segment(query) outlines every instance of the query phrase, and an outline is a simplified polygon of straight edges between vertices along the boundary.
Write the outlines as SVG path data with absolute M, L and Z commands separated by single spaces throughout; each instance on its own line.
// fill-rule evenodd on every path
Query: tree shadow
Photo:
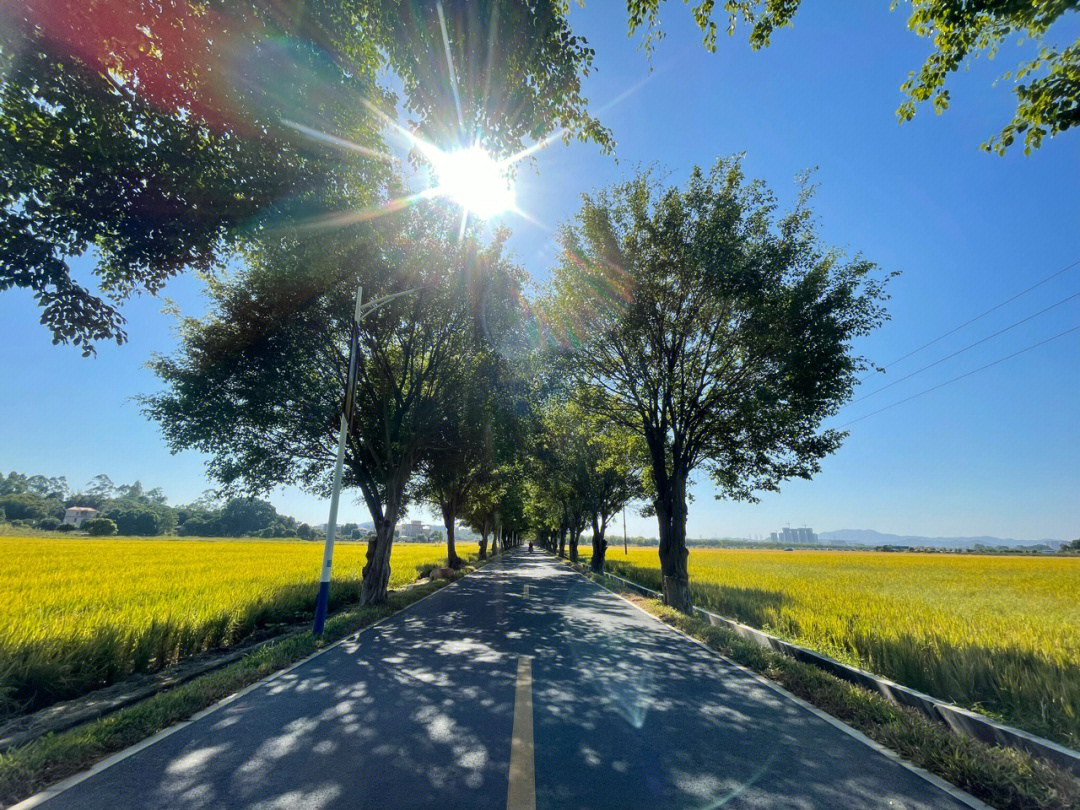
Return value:
M 893 681 L 1071 747 L 1080 748 L 1080 668 L 1017 646 L 990 647 L 978 644 L 952 644 L 887 627 L 874 628 L 868 633 L 845 627 L 843 634 L 833 638 L 830 646 L 815 645 L 803 638 L 803 629 L 791 613 L 781 615 L 782 609 L 795 601 L 779 591 L 692 581 L 690 588 L 693 603 L 699 607 L 835 657 Z M 607 570 L 658 591 L 661 587 L 659 570 L 608 558 Z
M 542 555 L 513 554 L 274 679 L 70 789 L 45 807 L 74 809 L 131 804 L 148 809 L 210 807 L 405 808 L 506 807 L 519 661 L 525 655 L 531 660 L 536 806 L 545 808 L 775 806 L 952 808 L 948 796 L 735 667 L 642 615 L 637 609 Z

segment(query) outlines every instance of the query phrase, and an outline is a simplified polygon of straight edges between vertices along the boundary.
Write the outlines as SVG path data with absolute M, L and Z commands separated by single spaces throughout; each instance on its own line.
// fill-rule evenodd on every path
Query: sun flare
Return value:
M 434 150 L 428 153 L 437 182 L 432 190 L 435 196 L 447 197 L 469 212 L 483 219 L 488 219 L 515 207 L 516 195 L 505 163 L 496 160 L 482 147 L 475 145 L 449 152 Z

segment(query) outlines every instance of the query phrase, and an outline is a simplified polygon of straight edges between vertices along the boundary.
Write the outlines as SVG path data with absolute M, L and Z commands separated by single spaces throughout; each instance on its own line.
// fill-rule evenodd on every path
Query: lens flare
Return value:
M 438 182 L 433 188 L 434 195 L 447 197 L 467 211 L 483 219 L 489 219 L 516 206 L 516 197 L 511 179 L 504 164 L 496 160 L 482 147 L 474 145 L 470 147 L 447 152 L 429 150 L 428 155 Z

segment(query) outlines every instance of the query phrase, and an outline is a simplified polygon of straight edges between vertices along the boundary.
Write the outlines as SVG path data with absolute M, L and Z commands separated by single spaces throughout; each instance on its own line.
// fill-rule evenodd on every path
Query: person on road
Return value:
M 533 552 L 533 543 L 534 542 L 530 541 L 528 547 L 529 554 Z

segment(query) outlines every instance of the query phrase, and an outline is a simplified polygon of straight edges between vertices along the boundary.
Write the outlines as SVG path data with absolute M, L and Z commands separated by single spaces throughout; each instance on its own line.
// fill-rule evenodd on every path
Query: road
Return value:
M 309 810 L 376 808 L 693 808 L 963 808 L 966 803 L 752 675 L 728 663 L 546 555 L 520 551 L 507 556 L 131 754 L 51 797 L 38 797 L 33 805 L 51 810 L 94 808 L 231 808 Z

